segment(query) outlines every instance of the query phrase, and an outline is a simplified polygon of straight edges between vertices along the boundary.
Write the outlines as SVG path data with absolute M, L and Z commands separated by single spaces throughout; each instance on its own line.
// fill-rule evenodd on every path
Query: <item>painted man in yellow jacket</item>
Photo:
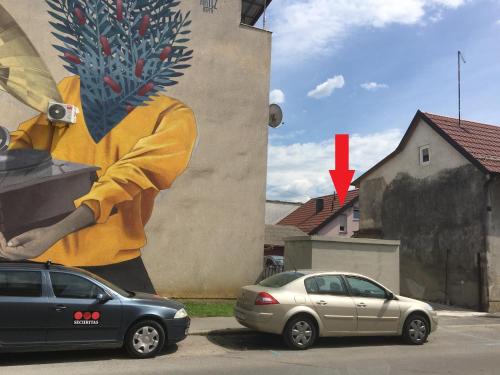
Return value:
M 44 113 L 20 125 L 19 129 L 12 133 L 10 149 L 29 148 L 49 151 L 53 158 L 100 167 L 98 179 L 87 194 L 75 201 L 75 211 L 54 225 L 29 231 L 7 241 L 0 233 L 0 256 L 13 260 L 30 259 L 85 267 L 126 288 L 147 291 L 154 291 L 140 256 L 140 250 L 146 243 L 144 228 L 152 213 L 155 198 L 160 190 L 169 188 L 173 182 L 187 167 L 196 139 L 196 126 L 193 112 L 180 102 L 160 94 L 164 88 L 174 85 L 187 67 L 193 51 L 187 48 L 190 21 L 189 14 L 177 9 L 179 2 L 121 0 L 103 1 L 47 0 L 55 31 L 53 35 L 61 42 L 56 48 L 67 70 L 74 75 L 63 80 L 58 87 L 63 102 L 77 107 L 80 113 L 75 124 L 67 125 L 49 122 Z M 21 61 L 29 64 L 29 58 Z
M 175 178 L 186 169 L 196 138 L 196 126 L 193 112 L 180 102 L 159 94 L 149 105 L 136 108 L 129 114 L 100 141 L 97 145 L 88 132 L 83 116 L 77 116 L 77 124 L 61 127 L 51 125 L 43 114 L 20 125 L 19 129 L 12 133 L 11 149 L 28 148 L 48 150 L 55 159 L 99 166 L 98 180 L 93 186 L 90 192 L 75 202 L 76 210 L 70 216 L 51 227 L 32 230 L 10 240 L 3 255 L 11 259 L 32 259 L 38 261 L 51 261 L 67 265 L 93 267 L 89 269 L 126 286 L 126 269 L 137 272 L 137 261 L 140 256 L 140 250 L 146 243 L 144 228 L 152 212 L 154 200 L 159 191 L 170 187 Z M 81 109 L 80 96 L 80 83 L 78 77 L 69 77 L 60 82 L 59 90 L 65 102 L 75 105 Z M 122 266 L 123 272 L 114 272 L 112 267 L 97 267 L 135 260 L 128 268 Z M 151 287 L 142 287 L 148 291 Z

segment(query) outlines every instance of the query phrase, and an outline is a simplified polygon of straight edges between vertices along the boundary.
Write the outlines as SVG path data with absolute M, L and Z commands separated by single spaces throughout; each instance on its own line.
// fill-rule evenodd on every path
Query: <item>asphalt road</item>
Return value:
M 132 360 L 124 356 L 121 351 L 80 351 L 49 353 L 0 354 L 0 374 L 9 373 L 18 375 L 31 374 L 41 375 L 116 374 L 252 374 L 286 375 L 305 374 L 352 375 L 365 374 L 369 375 L 408 374 L 471 374 L 500 375 L 500 318 L 476 317 L 471 318 L 441 318 L 439 328 L 424 346 L 410 346 L 402 344 L 398 338 L 343 338 L 321 339 L 315 347 L 307 351 L 291 351 L 286 349 L 278 337 L 250 332 L 235 334 L 210 334 L 206 336 L 191 336 L 177 346 L 171 347 L 157 358 L 146 360 Z

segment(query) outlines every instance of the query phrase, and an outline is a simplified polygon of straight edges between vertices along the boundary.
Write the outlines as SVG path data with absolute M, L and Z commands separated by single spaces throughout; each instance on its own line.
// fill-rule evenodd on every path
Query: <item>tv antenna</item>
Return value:
M 466 63 L 466 62 L 463 55 L 459 49 L 457 53 L 458 73 L 458 124 L 460 128 L 461 126 L 461 62 Z

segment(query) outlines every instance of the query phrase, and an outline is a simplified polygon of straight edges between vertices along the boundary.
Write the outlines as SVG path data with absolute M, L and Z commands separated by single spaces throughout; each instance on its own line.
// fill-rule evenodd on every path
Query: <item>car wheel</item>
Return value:
M 127 352 L 131 357 L 138 358 L 150 358 L 156 356 L 163 348 L 165 341 L 165 332 L 162 326 L 154 320 L 144 320 L 136 323 L 130 327 L 125 337 L 125 341 L 124 346 Z
M 287 323 L 284 330 L 283 335 L 284 340 L 288 347 L 292 349 L 302 350 L 307 349 L 313 345 L 317 337 L 317 330 L 315 322 L 313 318 L 303 315 L 302 316 L 292 317 Z
M 408 317 L 405 322 L 403 329 L 403 338 L 406 343 L 416 345 L 421 345 L 426 342 L 430 329 L 428 321 L 425 317 L 419 314 L 413 314 Z

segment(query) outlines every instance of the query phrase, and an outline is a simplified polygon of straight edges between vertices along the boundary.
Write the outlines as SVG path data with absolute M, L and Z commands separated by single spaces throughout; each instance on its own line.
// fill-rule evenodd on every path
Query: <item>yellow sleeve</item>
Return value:
M 32 149 L 30 148 L 50 150 L 51 129 L 45 114 L 41 114 L 20 124 L 17 130 L 10 132 L 11 140 L 9 145 L 9 149 Z
M 123 202 L 132 200 L 135 195 L 144 190 L 151 189 L 157 191 L 169 188 L 177 176 L 181 174 L 187 166 L 196 140 L 196 122 L 192 111 L 184 105 L 177 103 L 165 111 L 154 133 L 139 140 L 131 150 L 106 170 L 102 176 L 94 184 L 89 193 L 75 201 L 75 206 L 78 207 L 82 204 L 87 205 L 94 213 L 97 223 L 106 222 L 114 206 Z
M 50 124 L 46 114 L 42 113 L 20 124 L 17 130 L 11 132 L 11 141 L 9 145 L 9 149 L 25 149 L 30 148 L 50 151 L 53 133 L 53 125 Z M 73 89 L 75 85 L 79 85 L 79 79 L 75 76 L 71 76 L 63 79 L 58 85 L 58 89 L 62 96 L 66 97 L 68 92 L 69 92 Z

